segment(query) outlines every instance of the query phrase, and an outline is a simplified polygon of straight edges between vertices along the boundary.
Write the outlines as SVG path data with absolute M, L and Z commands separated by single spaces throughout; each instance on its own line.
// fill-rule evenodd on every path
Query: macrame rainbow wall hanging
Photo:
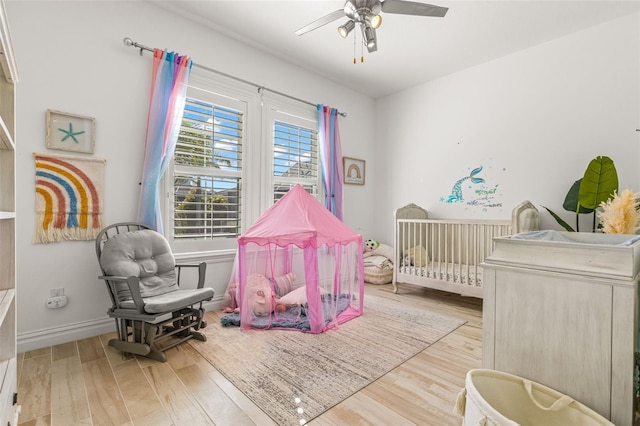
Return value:
M 104 171 L 105 159 L 87 158 L 72 156 L 57 156 L 34 153 L 35 162 L 36 192 L 36 215 L 33 243 L 45 243 L 58 242 L 64 240 L 94 240 L 102 227 Z

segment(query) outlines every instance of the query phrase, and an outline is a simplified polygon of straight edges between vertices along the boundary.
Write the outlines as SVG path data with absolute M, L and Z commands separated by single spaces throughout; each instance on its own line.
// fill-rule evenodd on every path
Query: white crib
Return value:
M 428 219 L 428 212 L 413 203 L 397 209 L 394 214 L 395 223 L 393 288 L 395 294 L 398 290 L 397 283 L 406 283 L 474 297 L 482 298 L 482 263 L 493 251 L 494 245 L 493 238 L 505 236 L 539 229 L 540 223 L 539 211 L 530 201 L 523 201 L 513 209 L 511 219 L 493 220 Z

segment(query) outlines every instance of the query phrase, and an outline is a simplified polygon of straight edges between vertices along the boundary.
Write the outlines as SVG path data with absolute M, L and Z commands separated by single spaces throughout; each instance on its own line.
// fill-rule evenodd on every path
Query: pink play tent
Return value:
M 319 333 L 362 314 L 364 293 L 362 236 L 354 232 L 301 187 L 296 185 L 261 216 L 238 240 L 238 250 L 234 272 L 229 282 L 230 292 L 236 285 L 241 329 L 260 328 L 274 328 L 297 329 L 314 333 Z

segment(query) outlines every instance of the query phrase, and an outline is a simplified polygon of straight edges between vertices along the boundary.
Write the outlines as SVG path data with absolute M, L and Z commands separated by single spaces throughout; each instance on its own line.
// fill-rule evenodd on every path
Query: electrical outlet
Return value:
M 46 300 L 46 304 L 47 308 L 54 309 L 63 307 L 67 304 L 68 300 L 67 296 L 61 295 L 62 296 L 57 296 L 51 297 Z
M 53 289 L 50 289 L 50 297 L 63 296 L 64 294 L 64 288 L 57 288 Z

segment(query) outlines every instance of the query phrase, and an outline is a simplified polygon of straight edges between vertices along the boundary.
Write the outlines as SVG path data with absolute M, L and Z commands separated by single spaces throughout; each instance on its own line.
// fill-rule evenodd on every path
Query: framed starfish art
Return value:
M 91 117 L 51 110 L 47 110 L 46 121 L 47 125 L 46 144 L 47 148 L 68 151 L 87 153 L 94 154 L 95 142 L 95 118 Z

